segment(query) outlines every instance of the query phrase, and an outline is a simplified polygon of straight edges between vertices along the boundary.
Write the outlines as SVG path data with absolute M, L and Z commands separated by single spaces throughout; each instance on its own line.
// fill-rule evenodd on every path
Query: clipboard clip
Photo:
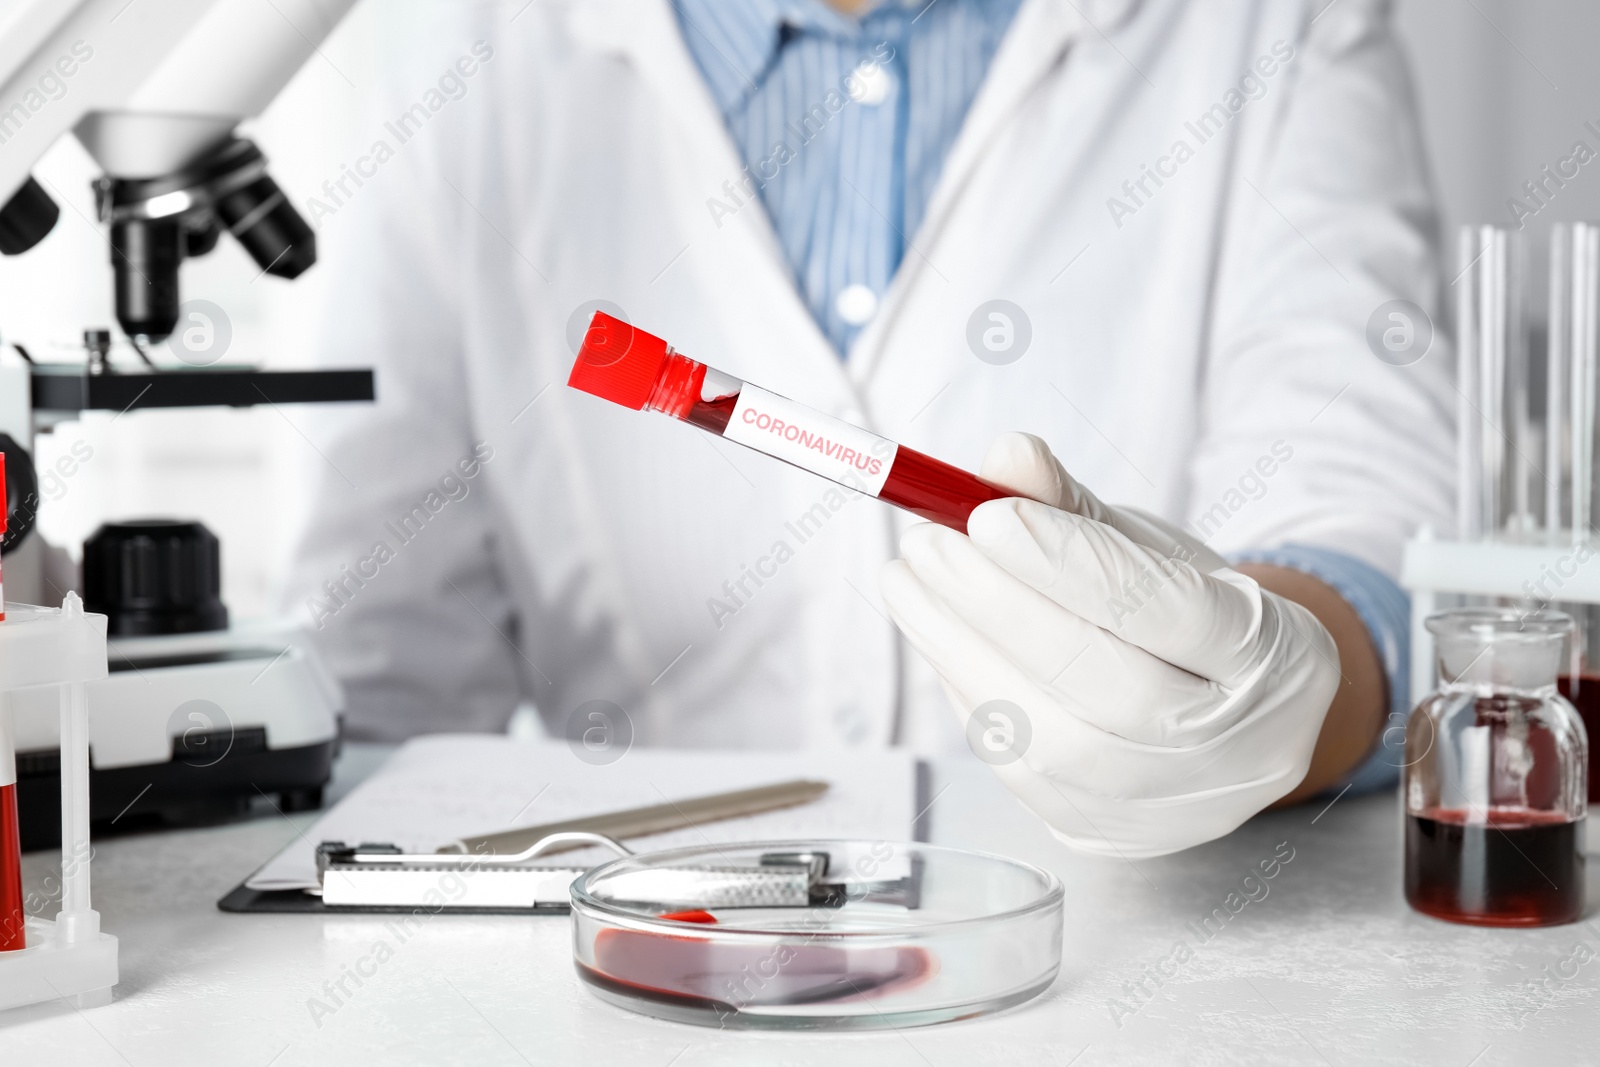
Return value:
M 568 831 L 548 834 L 518 853 L 502 856 L 489 853 L 406 853 L 395 845 L 384 843 L 366 843 L 350 846 L 341 841 L 324 841 L 316 847 L 316 859 L 319 878 L 330 867 L 368 864 L 380 867 L 406 867 L 436 870 L 474 870 L 482 868 L 509 868 L 525 866 L 532 860 L 547 853 L 576 847 L 603 846 L 622 858 L 634 854 L 626 846 L 606 835 L 584 831 Z
M 606 835 L 583 831 L 550 833 L 517 853 L 506 855 L 479 853 L 408 853 L 393 844 L 365 842 L 353 846 L 341 841 L 324 841 L 316 847 L 318 889 L 307 891 L 321 896 L 325 907 L 365 910 L 404 910 L 500 912 L 563 912 L 569 908 L 571 882 L 590 868 L 583 866 L 539 866 L 531 862 L 552 851 L 598 845 L 623 858 L 632 854 L 627 847 Z
M 315 849 L 321 895 L 325 906 L 364 909 L 500 912 L 557 912 L 569 910 L 571 882 L 591 868 L 576 866 L 538 866 L 531 862 L 547 852 L 597 845 L 625 858 L 634 852 L 608 836 L 585 831 L 551 833 L 520 852 L 508 856 L 444 853 L 408 853 L 391 844 L 325 841 Z M 824 851 L 763 853 L 758 866 L 707 866 L 653 867 L 622 873 L 612 889 L 638 904 L 663 910 L 769 907 L 840 907 L 852 899 L 893 901 L 915 909 L 920 893 L 920 872 L 893 881 L 869 883 L 829 882 L 830 856 Z

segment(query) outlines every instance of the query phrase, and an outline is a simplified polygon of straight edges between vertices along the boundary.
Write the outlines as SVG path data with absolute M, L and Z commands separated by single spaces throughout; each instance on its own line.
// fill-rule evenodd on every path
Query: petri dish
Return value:
M 630 856 L 594 868 L 576 880 L 571 889 L 575 964 L 579 976 L 600 999 L 645 1015 L 712 1027 L 787 1030 L 860 1030 L 916 1026 L 976 1017 L 1019 1005 L 1049 988 L 1061 965 L 1063 888 L 1048 871 L 1004 857 L 919 843 L 847 840 L 757 842 L 687 848 Z

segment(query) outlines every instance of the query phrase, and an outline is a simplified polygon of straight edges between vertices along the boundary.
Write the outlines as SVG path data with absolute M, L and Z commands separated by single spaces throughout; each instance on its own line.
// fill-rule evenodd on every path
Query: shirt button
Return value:
M 841 320 L 851 326 L 861 326 L 871 320 L 878 307 L 878 299 L 873 290 L 863 284 L 851 284 L 840 290 L 835 299 L 835 309 Z
M 850 95 L 856 102 L 868 106 L 875 106 L 881 104 L 887 99 L 893 84 L 892 75 L 880 64 L 869 61 L 865 61 L 855 68 L 847 86 Z

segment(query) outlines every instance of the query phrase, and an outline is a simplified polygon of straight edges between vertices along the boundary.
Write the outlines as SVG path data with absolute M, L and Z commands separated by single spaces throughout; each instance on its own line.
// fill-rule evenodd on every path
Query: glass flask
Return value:
M 1523 612 L 1509 608 L 1466 608 L 1434 614 L 1425 623 L 1435 637 L 1440 687 L 1413 710 L 1407 726 L 1404 778 L 1405 826 L 1405 892 L 1408 903 L 1418 911 L 1447 921 L 1486 926 L 1546 926 L 1576 921 L 1584 902 L 1583 830 L 1587 800 L 1587 737 L 1580 717 L 1555 686 L 1565 643 L 1574 628 L 1571 617 L 1556 611 Z

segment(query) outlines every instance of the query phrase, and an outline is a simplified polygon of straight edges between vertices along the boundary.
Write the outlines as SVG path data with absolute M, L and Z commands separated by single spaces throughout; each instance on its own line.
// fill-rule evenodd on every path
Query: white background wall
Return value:
M 1449 234 L 1464 221 L 1513 222 L 1505 202 L 1545 166 L 1569 154 L 1579 138 L 1600 153 L 1600 138 L 1583 128 L 1586 120 L 1600 127 L 1600 67 L 1594 52 L 1600 40 L 1600 5 L 1590 0 L 1398 0 L 1395 20 L 1411 58 L 1435 176 Z M 1591 163 L 1528 224 L 1529 233 L 1542 232 L 1550 222 L 1600 219 L 1600 162 Z
M 1448 234 L 1462 221 L 1511 221 L 1505 202 L 1545 164 L 1567 155 L 1579 137 L 1600 151 L 1600 139 L 1582 128 L 1586 119 L 1600 124 L 1600 66 L 1593 53 L 1600 36 L 1600 5 L 1590 0 L 1399 0 L 1397 23 L 1412 58 Z M 47 464 L 81 437 L 95 455 L 42 512 L 39 526 L 52 541 L 74 548 L 107 518 L 162 514 L 201 518 L 223 539 L 224 595 L 237 616 L 267 610 L 289 537 L 304 517 L 304 481 L 320 462 L 302 408 L 215 412 L 135 412 L 112 423 L 110 415 L 91 416 L 41 439 L 38 459 Z M 56 146 L 34 171 L 64 200 L 63 218 L 46 242 L 26 256 L 0 260 L 0 337 L 20 340 L 42 356 L 73 356 L 83 327 L 112 324 L 107 246 L 93 218 L 89 161 L 70 137 Z M 367 0 L 347 20 L 253 129 L 281 184 L 299 204 L 371 140 L 360 109 L 364 90 L 375 84 L 380 5 Z M 185 296 L 207 298 L 229 309 L 234 331 L 232 358 L 283 367 L 305 362 L 314 324 L 325 313 L 325 278 L 315 269 L 291 284 L 266 276 L 227 237 L 214 254 L 184 267 Z M 1529 227 L 1540 230 L 1552 219 L 1600 218 L 1599 161 L 1586 168 Z M 323 244 L 340 240 L 336 217 L 318 235 Z

